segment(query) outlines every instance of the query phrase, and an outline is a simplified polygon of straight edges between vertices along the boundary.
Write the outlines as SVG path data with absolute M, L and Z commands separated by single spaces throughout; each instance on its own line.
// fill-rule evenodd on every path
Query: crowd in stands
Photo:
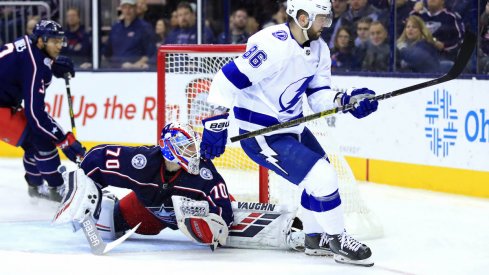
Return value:
M 324 29 L 321 36 L 331 49 L 332 72 L 349 72 L 353 71 L 380 72 L 394 71 L 420 73 L 436 73 L 445 72 L 452 66 L 466 30 L 476 31 L 479 25 L 480 45 L 478 52 L 478 73 L 489 74 L 489 1 L 485 0 L 482 10 L 478 11 L 474 1 L 460 0 L 332 0 L 333 18 L 332 27 Z M 181 1 L 163 1 L 172 4 L 170 12 L 163 14 L 151 12 L 145 0 L 121 0 L 119 8 L 120 16 L 101 41 L 101 68 L 150 69 L 155 66 L 157 47 L 166 44 L 197 44 L 197 28 L 196 3 Z M 286 0 L 276 1 L 236 0 L 232 1 L 228 27 L 224 28 L 222 18 L 205 17 L 202 33 L 202 43 L 211 44 L 245 44 L 249 36 L 261 29 L 272 25 L 286 22 Z M 91 69 L 91 33 L 80 20 L 80 12 L 75 8 L 66 9 L 63 25 L 67 32 L 68 46 L 62 53 L 71 57 L 80 68 Z M 38 17 L 28 20 L 26 32 L 40 19 Z M 391 19 L 391 4 L 395 4 L 396 20 Z M 474 67 L 466 72 L 475 73 Z

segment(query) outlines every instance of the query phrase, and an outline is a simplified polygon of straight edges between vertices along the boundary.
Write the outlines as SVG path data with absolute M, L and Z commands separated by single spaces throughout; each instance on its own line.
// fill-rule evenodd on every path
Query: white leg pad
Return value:
M 114 240 L 118 238 L 120 234 L 116 234 L 114 226 L 114 209 L 117 198 L 112 194 L 108 193 L 103 195 L 102 199 L 100 216 L 98 222 L 97 220 L 96 226 L 103 240 Z
M 338 183 L 337 174 L 332 164 L 328 163 L 325 159 L 319 159 L 309 172 L 299 186 L 305 189 L 307 193 L 313 196 L 317 197 L 321 197 L 329 195 L 336 191 L 338 188 Z

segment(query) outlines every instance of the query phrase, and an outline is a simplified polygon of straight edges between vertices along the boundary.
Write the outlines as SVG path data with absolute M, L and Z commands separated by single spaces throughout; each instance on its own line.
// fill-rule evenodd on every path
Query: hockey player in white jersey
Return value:
M 247 52 L 226 65 L 218 72 L 213 80 L 207 102 L 215 106 L 215 115 L 203 120 L 204 130 L 201 148 L 202 156 L 212 159 L 219 156 L 224 152 L 227 139 L 228 111 L 232 108 L 241 134 L 298 118 L 303 116 L 302 103 L 305 93 L 309 105 L 313 111 L 318 112 L 340 105 L 355 103 L 356 108 L 348 112 L 357 118 L 362 118 L 377 110 L 378 102 L 372 99 L 375 93 L 367 88 L 355 89 L 348 93 L 336 93 L 331 90 L 331 64 L 330 53 L 326 43 L 320 37 L 322 29 L 331 25 L 332 16 L 330 0 L 287 0 L 288 22 L 267 28 L 250 37 L 247 44 Z M 270 169 L 304 190 L 301 198 L 302 218 L 306 235 L 305 246 L 305 253 L 309 255 L 333 255 L 336 262 L 367 266 L 373 266 L 370 248 L 354 239 L 345 232 L 341 200 L 338 190 L 337 175 L 326 154 L 311 132 L 303 124 L 273 132 L 264 136 L 259 136 L 241 141 L 241 145 L 248 156 L 258 164 Z

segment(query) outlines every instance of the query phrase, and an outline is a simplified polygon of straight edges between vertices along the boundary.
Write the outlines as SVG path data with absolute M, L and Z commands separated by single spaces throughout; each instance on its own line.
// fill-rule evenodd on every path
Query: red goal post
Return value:
M 166 58 L 168 54 L 187 54 L 191 53 L 200 54 L 220 54 L 225 53 L 237 56 L 245 52 L 246 46 L 245 44 L 240 44 L 236 45 L 162 45 L 158 50 L 157 64 L 158 72 L 157 78 L 158 82 L 157 89 L 158 87 L 157 110 L 157 118 L 158 122 L 157 127 L 157 139 L 159 139 L 163 126 L 168 123 L 166 115 L 167 106 L 166 105 L 166 94 L 165 92 L 167 80 L 166 68 L 169 62 Z M 265 167 L 258 166 L 259 180 L 258 184 L 259 188 L 259 194 L 258 198 L 260 202 L 269 202 L 268 171 Z

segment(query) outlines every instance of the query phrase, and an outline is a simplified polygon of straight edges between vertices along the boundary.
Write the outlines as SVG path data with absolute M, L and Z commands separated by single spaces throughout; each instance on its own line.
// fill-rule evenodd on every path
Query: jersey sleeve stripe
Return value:
M 34 106 L 34 88 L 37 71 L 37 67 L 36 64 L 29 41 L 25 38 L 26 42 L 26 43 L 32 63 L 33 67 L 33 73 L 32 77 L 30 93 L 31 97 L 29 109 L 32 116 L 35 121 L 38 128 L 50 136 L 55 140 L 59 139 L 49 131 L 43 128 L 35 114 L 33 106 Z
M 323 87 L 311 88 L 307 88 L 305 92 L 307 96 L 309 96 L 317 92 L 317 91 L 324 90 L 329 90 L 332 88 L 329 86 L 321 86 Z
M 280 122 L 277 118 L 260 113 L 249 110 L 245 108 L 235 107 L 233 108 L 234 114 L 236 119 L 244 121 L 263 126 L 267 127 L 272 126 L 276 124 L 279 124 Z M 296 116 L 289 119 L 290 120 L 296 119 L 304 116 L 301 112 L 300 114 Z
M 143 186 L 149 186 L 153 187 L 158 188 L 158 184 L 150 183 L 142 183 L 126 175 L 113 171 L 106 170 L 99 168 L 101 167 L 96 167 L 88 173 L 87 172 L 87 176 L 89 176 L 93 174 L 96 170 L 98 170 L 103 174 L 111 174 L 128 180 L 138 185 Z
M 244 89 L 251 86 L 252 84 L 247 76 L 240 71 L 233 60 L 231 62 L 225 65 L 222 69 L 223 73 L 226 77 L 236 88 L 240 89 Z

